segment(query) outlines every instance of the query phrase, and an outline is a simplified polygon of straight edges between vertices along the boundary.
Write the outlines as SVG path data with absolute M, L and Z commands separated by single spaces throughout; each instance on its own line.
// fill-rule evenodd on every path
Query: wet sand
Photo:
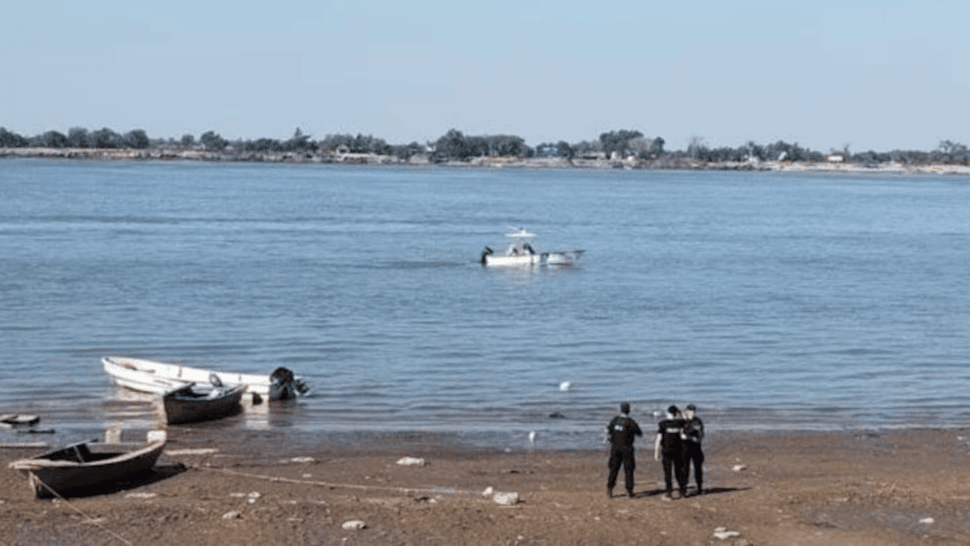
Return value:
M 970 544 L 970 429 L 875 432 L 719 434 L 711 429 L 706 443 L 705 494 L 664 501 L 661 466 L 652 458 L 652 439 L 639 442 L 635 498 L 605 496 L 606 451 L 551 451 L 495 452 L 417 436 L 391 436 L 374 445 L 333 445 L 316 438 L 295 438 L 277 430 L 256 432 L 172 427 L 166 451 L 151 474 L 96 495 L 58 500 L 35 500 L 22 475 L 6 467 L 10 461 L 42 452 L 38 449 L 0 449 L 0 545 L 67 544 L 412 544 L 640 544 L 823 545 Z M 518 502 L 507 506 L 482 493 L 490 491 L 518 493 Z M 424 465 L 397 464 L 404 456 L 424 460 Z M 351 521 L 363 522 L 363 529 L 343 529 Z

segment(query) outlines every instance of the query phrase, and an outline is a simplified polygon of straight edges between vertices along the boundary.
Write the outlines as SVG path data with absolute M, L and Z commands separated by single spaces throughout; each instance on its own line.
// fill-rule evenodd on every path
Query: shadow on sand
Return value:
M 107 484 L 81 489 L 72 489 L 64 492 L 58 491 L 58 495 L 64 498 L 83 498 L 117 493 L 153 484 L 185 472 L 188 468 L 181 463 L 165 465 L 157 465 L 150 469 L 131 475 L 126 479 Z M 51 498 L 49 490 L 43 498 Z
M 749 490 L 751 488 L 717 487 L 709 487 L 704 489 L 703 493 L 698 494 L 695 488 L 688 488 L 686 499 L 691 499 L 699 497 L 705 497 L 713 495 Z M 666 494 L 666 489 L 652 489 L 654 490 L 635 492 L 633 498 L 638 498 L 661 497 Z M 680 500 L 679 493 L 675 490 L 673 500 Z

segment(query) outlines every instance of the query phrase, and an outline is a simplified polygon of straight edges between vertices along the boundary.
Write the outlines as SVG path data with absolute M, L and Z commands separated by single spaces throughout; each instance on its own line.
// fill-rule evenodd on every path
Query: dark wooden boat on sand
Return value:
M 66 496 L 124 480 L 154 467 L 166 443 L 166 431 L 149 431 L 145 443 L 103 442 L 95 440 L 76 444 L 31 458 L 14 461 L 8 466 L 25 474 L 28 478 L 30 486 L 37 497 Z

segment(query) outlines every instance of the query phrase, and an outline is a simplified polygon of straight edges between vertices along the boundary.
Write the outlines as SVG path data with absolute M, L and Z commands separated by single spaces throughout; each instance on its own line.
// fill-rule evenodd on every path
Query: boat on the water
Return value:
M 571 266 L 579 262 L 583 250 L 567 250 L 551 252 L 538 252 L 532 244 L 532 240 L 537 236 L 523 229 L 507 234 L 506 237 L 511 239 L 510 243 L 503 254 L 497 254 L 490 248 L 486 246 L 481 255 L 481 265 L 506 267 L 513 266 Z
M 224 387 L 217 378 L 213 377 L 211 386 L 200 386 L 194 383 L 173 389 L 163 395 L 163 404 L 168 425 L 219 419 L 237 412 L 241 409 L 240 402 L 247 387 L 243 385 L 237 385 L 233 387 Z
M 93 488 L 107 485 L 127 479 L 152 468 L 161 454 L 166 442 L 166 431 L 148 431 L 145 443 L 88 441 L 75 444 L 31 458 L 15 461 L 9 464 L 10 468 L 20 471 L 27 476 L 29 485 L 37 497 L 68 496 L 73 493 L 82 493 Z
M 36 415 L 12 414 L 4 414 L 0 416 L 0 428 L 9 428 L 23 426 L 31 426 L 36 424 L 40 421 L 40 417 Z
M 163 394 L 192 383 L 208 383 L 213 375 L 226 387 L 245 386 L 247 391 L 254 395 L 254 402 L 259 397 L 266 397 L 271 400 L 294 398 L 307 392 L 308 388 L 305 382 L 286 368 L 279 367 L 270 375 L 252 374 L 244 374 L 216 371 L 148 360 L 123 357 L 103 357 L 102 362 L 105 370 L 115 384 L 135 391 L 158 394 Z

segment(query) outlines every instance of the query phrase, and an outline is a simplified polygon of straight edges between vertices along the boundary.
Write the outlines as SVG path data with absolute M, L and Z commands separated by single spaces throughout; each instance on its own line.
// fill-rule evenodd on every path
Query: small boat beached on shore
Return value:
M 307 392 L 308 388 L 302 379 L 294 376 L 290 370 L 280 367 L 270 375 L 229 373 L 127 357 L 103 357 L 102 362 L 105 370 L 115 384 L 136 391 L 157 394 L 163 394 L 191 383 L 208 383 L 213 375 L 226 387 L 245 386 L 248 393 L 273 400 L 294 398 Z
M 577 264 L 584 250 L 570 250 L 551 252 L 537 252 L 531 243 L 536 234 L 528 233 L 525 229 L 521 229 L 517 232 L 510 233 L 505 236 L 513 240 L 503 254 L 497 254 L 490 248 L 486 246 L 481 256 L 481 264 L 487 266 L 502 266 L 506 267 L 542 265 L 555 266 L 568 266 Z
M 167 439 L 166 431 L 149 431 L 145 443 L 101 442 L 95 440 L 72 445 L 31 458 L 14 461 L 8 466 L 27 475 L 29 485 L 38 498 L 58 495 L 63 496 L 101 486 L 105 486 L 136 475 L 153 467 L 161 454 Z
M 193 383 L 171 390 L 163 395 L 163 403 L 168 425 L 196 422 L 216 419 L 227 416 L 241 410 L 240 401 L 247 387 L 243 384 L 232 387 L 225 387 L 220 385 L 204 386 L 198 386 Z

